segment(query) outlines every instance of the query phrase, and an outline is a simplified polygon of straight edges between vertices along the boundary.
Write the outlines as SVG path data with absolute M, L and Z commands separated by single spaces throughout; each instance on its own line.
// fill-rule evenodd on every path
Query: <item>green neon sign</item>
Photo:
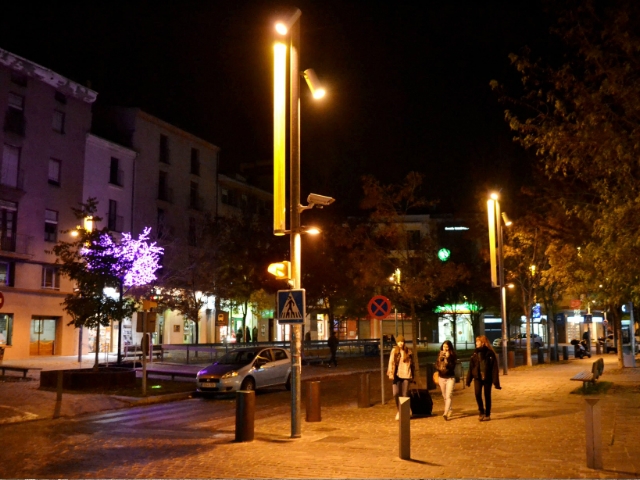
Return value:
M 438 252 L 437 254 L 439 259 L 444 262 L 448 260 L 449 259 L 451 254 L 450 250 L 449 250 L 445 248 L 441 248 Z

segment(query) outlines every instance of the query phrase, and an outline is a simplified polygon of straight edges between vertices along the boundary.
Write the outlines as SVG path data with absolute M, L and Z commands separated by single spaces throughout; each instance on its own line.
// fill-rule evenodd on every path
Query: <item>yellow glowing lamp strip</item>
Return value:
M 275 218 L 273 227 L 275 235 L 284 235 L 286 228 L 286 193 L 285 189 L 286 167 L 286 102 L 287 48 L 285 44 L 277 42 L 274 46 L 274 197 L 273 213 Z
M 488 220 L 489 236 L 490 258 L 491 280 L 493 288 L 494 287 L 498 286 L 497 276 L 496 255 L 496 230 L 495 207 L 495 200 L 491 199 L 487 201 Z

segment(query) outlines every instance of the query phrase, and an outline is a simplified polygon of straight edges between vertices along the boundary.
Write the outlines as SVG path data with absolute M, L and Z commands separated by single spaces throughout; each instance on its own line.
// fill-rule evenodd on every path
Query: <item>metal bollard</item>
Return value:
M 359 375 L 358 392 L 358 408 L 370 408 L 370 378 L 369 373 L 363 373 Z
M 511 350 L 507 352 L 508 368 L 515 368 L 516 364 L 515 357 L 515 352 Z
M 321 420 L 320 386 L 320 381 L 308 381 L 307 386 L 306 419 L 307 422 L 320 422 Z
M 538 364 L 544 364 L 545 362 L 545 358 L 544 351 L 542 348 L 538 348 Z
M 602 350 L 601 346 L 599 342 L 597 342 L 596 345 L 596 355 L 598 355 L 602 354 Z
M 404 460 L 408 460 L 411 458 L 410 453 L 410 418 L 411 414 L 410 405 L 410 397 L 399 397 L 399 457 Z
M 602 454 L 601 414 L 601 409 L 599 403 L 600 398 L 589 398 L 585 400 L 586 404 L 585 413 L 586 441 L 587 467 L 594 469 L 603 469 Z
M 249 442 L 254 440 L 254 428 L 255 406 L 255 391 L 245 391 L 239 390 L 236 395 L 236 415 L 235 438 L 235 442 Z
M 568 360 L 569 358 L 569 350 L 568 346 L 563 346 L 562 349 L 563 360 Z
M 54 411 L 53 418 L 56 419 L 60 417 L 61 408 L 63 391 L 64 370 L 58 370 L 57 374 L 56 397 L 56 401 Z

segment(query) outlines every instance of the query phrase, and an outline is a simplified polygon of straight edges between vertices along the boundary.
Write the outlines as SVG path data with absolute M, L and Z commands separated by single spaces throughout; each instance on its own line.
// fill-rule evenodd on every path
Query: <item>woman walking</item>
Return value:
M 409 384 L 413 380 L 414 376 L 415 367 L 412 353 L 410 349 L 406 347 L 403 335 L 399 335 L 396 340 L 396 345 L 392 350 L 390 356 L 387 374 L 389 379 L 393 381 L 393 394 L 397 409 L 396 420 L 399 420 L 399 396 L 407 397 Z
M 465 385 L 470 386 L 473 379 L 476 400 L 479 411 L 479 421 L 490 421 L 492 403 L 491 400 L 491 388 L 501 389 L 499 379 L 499 368 L 496 355 L 489 341 L 485 335 L 476 337 L 476 348 L 471 358 Z M 482 396 L 484 391 L 484 405 Z
M 443 417 L 445 421 L 450 420 L 452 413 L 452 394 L 455 382 L 455 368 L 457 360 L 457 356 L 451 341 L 445 340 L 441 346 L 439 355 L 436 361 L 435 368 L 438 373 L 438 381 L 444 401 L 444 410 Z

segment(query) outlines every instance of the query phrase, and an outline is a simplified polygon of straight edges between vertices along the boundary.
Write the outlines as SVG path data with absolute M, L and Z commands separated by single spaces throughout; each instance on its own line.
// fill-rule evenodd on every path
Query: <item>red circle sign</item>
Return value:
M 390 314 L 391 308 L 391 302 L 387 297 L 380 295 L 375 296 L 369 301 L 367 309 L 369 314 L 373 317 L 378 318 L 383 318 Z
M 0 308 L 2 308 L 4 304 L 4 296 L 2 292 L 0 292 Z

